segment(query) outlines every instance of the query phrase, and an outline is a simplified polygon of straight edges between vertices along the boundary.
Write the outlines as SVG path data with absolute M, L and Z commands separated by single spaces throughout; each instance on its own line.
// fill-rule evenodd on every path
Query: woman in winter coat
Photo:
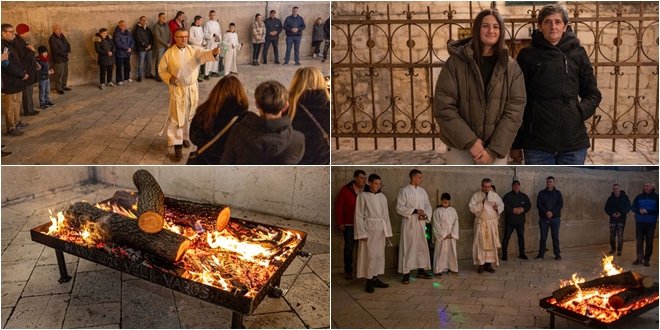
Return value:
M 297 70 L 294 76 L 289 92 L 289 103 L 288 114 L 292 121 L 293 129 L 303 133 L 305 137 L 305 153 L 299 165 L 329 165 L 330 157 L 329 131 L 330 127 L 330 109 L 329 94 L 327 88 L 327 84 L 321 72 L 316 67 L 304 67 Z
M 113 65 L 115 62 L 115 46 L 113 40 L 108 34 L 108 30 L 102 27 L 93 39 L 96 53 L 98 54 L 98 64 L 100 68 L 100 89 L 103 90 L 106 86 L 113 87 L 112 78 L 112 73 Z
M 312 43 L 312 47 L 315 47 L 313 57 L 321 56 L 320 55 L 320 46 L 323 41 L 325 36 L 323 20 L 319 17 L 315 23 L 313 27 Z
M 252 25 L 252 38 L 253 46 L 252 61 L 252 65 L 259 66 L 258 58 L 260 53 L 261 48 L 265 41 L 266 29 L 265 24 L 262 20 L 262 16 L 260 14 L 256 14 L 255 19 Z
M 195 158 L 189 157 L 187 165 L 220 165 L 220 159 L 224 151 L 226 142 L 233 125 L 243 119 L 248 113 L 249 101 L 243 85 L 237 77 L 233 75 L 229 75 L 219 80 L 209 95 L 206 101 L 198 107 L 191 123 L 190 130 L 190 140 L 198 147 L 198 151 L 203 147 L 225 128 L 227 128 L 220 138 Z M 234 117 L 238 118 L 232 122 Z
M 521 124 L 526 100 L 525 85 L 522 72 L 514 59 L 508 56 L 504 43 L 504 25 L 501 14 L 488 8 L 478 14 L 473 25 L 471 38 L 451 42 L 448 47 L 450 55 L 438 78 L 435 91 L 433 114 L 440 127 L 439 137 L 447 146 L 446 161 L 447 165 L 466 165 L 483 164 L 502 165 L 507 163 L 507 155 Z

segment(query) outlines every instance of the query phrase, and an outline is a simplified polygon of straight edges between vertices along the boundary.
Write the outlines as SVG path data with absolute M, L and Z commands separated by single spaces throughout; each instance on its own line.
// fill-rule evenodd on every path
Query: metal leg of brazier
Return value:
M 550 313 L 550 329 L 555 329 L 555 315 L 554 313 Z
M 72 277 L 68 275 L 64 258 L 63 252 L 59 250 L 55 250 L 56 255 L 60 273 L 60 279 L 57 281 L 60 283 L 64 283 L 69 282 L 72 278 Z
M 231 328 L 234 329 L 244 329 L 243 322 L 243 318 L 244 314 L 233 311 L 232 312 Z

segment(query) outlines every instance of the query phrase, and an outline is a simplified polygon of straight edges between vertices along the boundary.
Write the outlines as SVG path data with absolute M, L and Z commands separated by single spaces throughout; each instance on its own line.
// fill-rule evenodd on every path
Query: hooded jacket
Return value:
M 531 45 L 521 50 L 517 58 L 518 63 L 524 75 L 527 94 L 527 102 L 523 119 L 523 123 L 514 143 L 514 149 L 529 149 L 552 153 L 562 153 L 580 150 L 590 146 L 589 140 L 584 122 L 593 115 L 603 96 L 598 89 L 591 62 L 585 50 L 581 45 L 569 26 L 555 47 L 544 38 L 541 32 L 537 30 L 533 32 Z
M 242 121 L 234 125 L 225 145 L 225 150 L 221 159 L 221 165 L 295 165 L 301 160 L 304 154 L 304 137 L 302 133 L 293 130 L 290 119 L 286 116 L 275 119 L 265 119 L 250 111 Z
M 517 63 L 508 56 L 506 49 L 501 51 L 485 94 L 483 81 L 478 65 L 473 57 L 472 38 L 451 42 L 448 47 L 450 55 L 438 78 L 435 90 L 433 109 L 433 115 L 440 126 L 439 137 L 447 146 L 467 151 L 480 139 L 484 142 L 484 146 L 491 155 L 501 159 L 506 157 L 520 126 L 526 101 L 525 85 L 522 73 Z
M 152 46 L 153 49 L 154 42 L 154 38 L 150 28 L 148 26 L 144 27 L 137 23 L 134 32 L 134 36 L 136 51 L 141 52 L 146 51 L 148 46 Z
M 14 46 L 18 54 L 21 59 L 21 63 L 25 72 L 29 75 L 28 79 L 24 80 L 23 82 L 25 86 L 30 86 L 34 84 L 38 81 L 38 72 L 37 67 L 36 56 L 35 52 L 28 48 L 27 49 L 28 44 L 21 36 L 17 34 L 14 40 Z
M 99 66 L 111 66 L 115 64 L 115 53 L 116 49 L 113 41 L 109 34 L 105 39 L 102 39 L 100 33 L 96 33 L 95 37 L 93 39 L 96 53 L 98 54 L 98 62 L 97 62 Z M 112 52 L 112 55 L 108 56 L 108 52 Z
M 330 147 L 322 132 L 314 121 L 301 107 L 301 105 L 305 106 L 328 135 L 330 131 L 330 105 L 327 94 L 324 90 L 306 90 L 299 98 L 296 109 L 296 114 L 292 122 L 293 129 L 302 133 L 305 138 L 305 153 L 299 165 L 329 165 L 330 159 Z
M 71 47 L 63 33 L 59 37 L 54 33 L 50 36 L 49 40 L 50 54 L 52 63 L 65 63 L 69 61 L 68 54 L 71 53 Z
M 631 211 L 631 205 L 629 197 L 626 195 L 625 191 L 621 190 L 619 195 L 617 198 L 612 192 L 605 205 L 605 211 L 610 217 L 610 223 L 625 223 L 627 214 Z M 612 214 L 618 212 L 622 215 L 618 218 L 614 218 Z
M 631 210 L 635 213 L 635 218 L 636 222 L 645 223 L 657 223 L 658 215 L 658 195 L 654 188 L 648 195 L 644 192 L 636 196 L 631 206 Z M 640 214 L 639 211 L 641 209 L 644 209 L 649 213 L 645 214 Z
M 115 29 L 113 37 L 116 49 L 116 58 L 127 58 L 132 54 L 135 49 L 134 39 L 128 29 L 122 32 L 118 25 Z M 128 48 L 132 49 L 131 50 L 131 54 L 127 52 Z
M 2 49 L 8 49 L 9 53 L 9 63 L 7 66 L 3 66 L 1 72 L 2 85 L 1 92 L 4 94 L 15 94 L 24 91 L 26 87 L 22 80 L 26 73 L 23 68 L 21 60 L 15 49 L 13 42 L 2 38 L 1 43 Z

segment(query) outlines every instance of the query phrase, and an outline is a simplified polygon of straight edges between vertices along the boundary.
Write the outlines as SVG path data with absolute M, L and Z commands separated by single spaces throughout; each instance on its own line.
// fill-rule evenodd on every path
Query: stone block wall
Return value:
M 560 241 L 562 248 L 602 244 L 609 243 L 609 218 L 604 212 L 604 206 L 611 193 L 612 184 L 618 183 L 629 196 L 631 201 L 641 192 L 645 181 L 658 182 L 658 172 L 635 172 L 566 167 L 526 167 L 518 166 L 518 179 L 521 183 L 521 191 L 528 195 L 532 204 L 532 210 L 526 215 L 525 234 L 525 249 L 528 256 L 534 257 L 538 251 L 540 234 L 538 224 L 539 219 L 536 201 L 538 192 L 545 188 L 546 177 L 550 175 L 555 176 L 555 187 L 562 192 L 564 203 L 561 220 Z M 370 167 L 349 167 L 333 166 L 331 187 L 332 193 L 332 267 L 341 267 L 343 263 L 343 237 L 336 224 L 335 203 L 340 188 L 352 180 L 354 171 L 358 169 L 364 170 L 367 174 L 376 173 L 382 178 L 382 191 L 387 198 L 393 233 L 394 247 L 386 249 L 386 267 L 397 267 L 397 249 L 399 244 L 401 220 L 396 211 L 396 201 L 399 189 L 409 184 L 408 172 L 415 167 L 424 173 L 422 187 L 426 190 L 433 208 L 438 204 L 439 195 L 446 191 L 452 195 L 451 204 L 458 212 L 460 233 L 457 247 L 459 259 L 472 259 L 472 250 L 474 215 L 470 212 L 468 204 L 472 194 L 480 190 L 480 183 L 483 178 L 490 178 L 497 189 L 498 194 L 502 196 L 511 190 L 511 185 L 515 172 L 514 166 L 491 167 L 461 167 L 447 166 L 425 167 L 392 166 Z M 624 250 L 634 249 L 635 225 L 633 212 L 628 214 L 625 238 Z M 518 252 L 517 239 L 514 233 L 509 244 L 508 252 L 514 254 Z M 500 238 L 503 237 L 503 214 L 500 221 Z M 552 248 L 551 238 L 548 236 L 547 247 Z
M 25 198 L 34 198 L 38 197 L 40 193 L 50 192 L 54 193 L 59 189 L 63 189 L 77 185 L 90 179 L 90 172 L 88 167 L 80 166 L 2 166 L 1 171 L 2 184 L 1 182 L 2 191 L 1 202 L 5 202 Z
M 119 20 L 126 20 L 129 31 L 133 31 L 140 16 L 146 16 L 148 25 L 151 29 L 157 21 L 159 12 L 165 12 L 168 23 L 180 9 L 186 13 L 185 27 L 189 28 L 195 15 L 201 15 L 204 23 L 208 18 L 208 11 L 215 10 L 223 32 L 227 30 L 230 22 L 235 23 L 240 42 L 245 46 L 238 55 L 238 65 L 251 63 L 252 46 L 251 27 L 255 14 L 260 13 L 264 19 L 268 17 L 268 12 L 273 9 L 277 11 L 277 15 L 282 21 L 291 14 L 291 8 L 297 5 L 300 9 L 299 14 L 304 18 L 307 27 L 303 32 L 303 40 L 300 48 L 302 56 L 311 56 L 313 52 L 311 45 L 313 24 L 319 16 L 325 21 L 329 16 L 329 1 L 309 2 L 236 1 L 196 2 L 183 1 L 143 2 L 105 1 L 101 2 L 85 1 L 3 1 L 0 6 L 2 13 L 2 23 L 8 23 L 15 26 L 21 23 L 29 24 L 31 32 L 31 43 L 36 46 L 43 45 L 48 47 L 48 39 L 52 33 L 52 25 L 56 23 L 62 25 L 62 31 L 72 47 L 69 64 L 69 85 L 98 84 L 99 69 L 97 63 L 97 57 L 92 39 L 99 29 L 104 27 L 108 29 L 111 37 Z M 284 58 L 286 47 L 284 30 L 279 39 L 279 47 L 280 61 Z M 137 76 L 138 56 L 134 54 L 131 58 L 131 76 L 134 80 Z M 155 62 L 155 53 L 153 58 L 152 67 Z M 269 51 L 271 60 L 273 55 Z

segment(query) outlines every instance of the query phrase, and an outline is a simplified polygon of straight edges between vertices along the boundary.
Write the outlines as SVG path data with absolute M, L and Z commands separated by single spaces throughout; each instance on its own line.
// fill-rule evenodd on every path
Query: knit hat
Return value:
M 41 54 L 48 51 L 46 47 L 44 46 L 40 46 L 36 49 L 38 50 L 38 54 Z
M 28 25 L 22 23 L 18 25 L 17 24 L 15 31 L 16 29 L 17 34 L 21 35 L 22 34 L 30 31 L 30 29 Z

